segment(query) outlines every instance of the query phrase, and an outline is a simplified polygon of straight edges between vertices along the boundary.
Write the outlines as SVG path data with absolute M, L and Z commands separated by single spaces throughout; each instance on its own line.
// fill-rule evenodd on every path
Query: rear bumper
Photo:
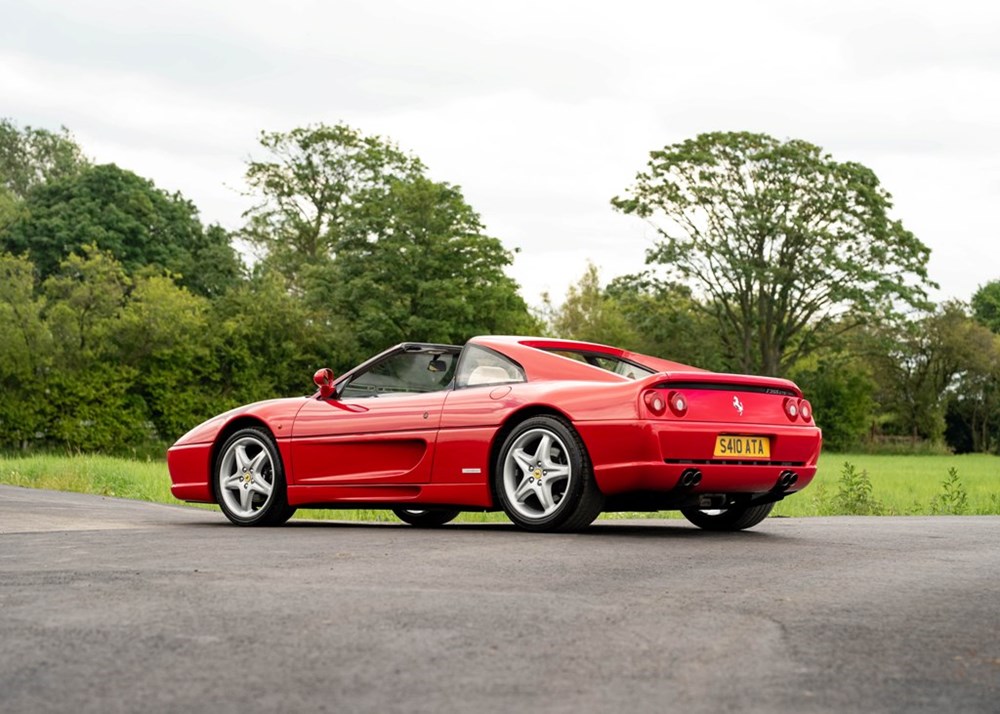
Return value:
M 798 478 L 786 493 L 796 492 L 808 485 L 814 477 L 821 444 L 821 431 L 812 425 L 739 425 L 735 428 L 729 423 L 699 422 L 661 422 L 649 420 L 630 422 L 586 422 L 575 424 L 588 448 L 598 486 L 605 495 L 612 495 L 629 491 L 669 491 L 681 489 L 681 475 L 690 469 L 697 469 L 701 474 L 700 483 L 685 490 L 689 493 L 762 493 L 774 489 L 784 471 L 792 471 Z M 753 460 L 736 461 L 716 459 L 713 455 L 716 437 L 721 434 L 765 436 L 771 440 L 771 456 L 767 461 Z

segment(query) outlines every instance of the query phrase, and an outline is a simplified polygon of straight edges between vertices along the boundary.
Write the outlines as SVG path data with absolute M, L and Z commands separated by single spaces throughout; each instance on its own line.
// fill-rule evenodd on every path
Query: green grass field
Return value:
M 773 512 L 777 515 L 796 516 L 831 515 L 830 508 L 839 490 L 840 480 L 845 462 L 853 464 L 858 470 L 867 472 L 871 485 L 871 498 L 882 505 L 886 515 L 925 515 L 947 511 L 946 504 L 938 504 L 938 510 L 934 509 L 934 499 L 946 495 L 942 482 L 949 479 L 949 469 L 955 469 L 962 488 L 968 496 L 965 513 L 1000 515 L 1000 456 L 978 454 L 952 455 L 887 455 L 826 453 L 821 456 L 818 473 L 812 484 L 802 492 L 778 504 Z
M 811 516 L 850 513 L 882 513 L 888 515 L 927 515 L 937 513 L 982 514 L 1000 515 L 1000 457 L 988 455 L 937 456 L 933 455 L 914 456 L 851 454 L 823 454 L 816 480 L 807 489 L 777 505 L 773 514 L 783 516 Z M 164 503 L 179 503 L 170 496 L 168 470 L 164 461 L 141 461 L 101 456 L 72 456 L 36 455 L 25 457 L 0 456 L 0 483 L 18 486 L 87 493 Z M 373 521 L 396 520 L 389 511 L 330 511 L 306 510 L 297 517 L 369 520 Z M 870 491 L 856 479 L 846 486 L 841 480 L 844 462 L 852 463 L 859 472 L 866 471 Z M 466 521 L 506 520 L 502 514 L 469 513 L 461 517 Z M 608 514 L 608 518 L 666 516 L 675 514 Z M 957 479 L 946 489 L 942 482 L 949 481 L 949 469 L 956 469 Z M 857 510 L 859 502 L 865 509 Z

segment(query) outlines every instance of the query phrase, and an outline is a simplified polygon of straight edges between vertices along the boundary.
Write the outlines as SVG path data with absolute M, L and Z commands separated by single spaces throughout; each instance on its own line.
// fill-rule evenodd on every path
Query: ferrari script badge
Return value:
M 734 396 L 732 403 L 734 407 L 737 411 L 740 416 L 742 416 L 744 411 L 744 407 L 737 396 Z

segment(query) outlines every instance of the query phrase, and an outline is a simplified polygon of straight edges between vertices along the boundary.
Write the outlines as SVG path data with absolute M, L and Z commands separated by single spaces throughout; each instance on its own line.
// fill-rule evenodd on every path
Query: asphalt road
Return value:
M 209 511 L 0 486 L 0 713 L 323 711 L 352 712 L 550 711 L 555 712 L 811 712 L 815 711 L 1000 712 L 1000 517 L 769 519 L 752 531 L 736 534 L 707 534 L 681 521 L 603 522 L 578 535 L 531 535 L 504 525 L 453 525 L 431 532 L 406 526 L 303 522 L 272 530 L 239 529 Z

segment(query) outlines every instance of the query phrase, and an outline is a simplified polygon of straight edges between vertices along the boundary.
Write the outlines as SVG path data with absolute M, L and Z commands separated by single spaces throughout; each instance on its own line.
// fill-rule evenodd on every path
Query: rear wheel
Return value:
M 516 426 L 504 441 L 494 471 L 494 485 L 501 506 L 511 520 L 520 527 L 532 531 L 572 531 L 585 528 L 598 516 L 604 506 L 604 499 L 594 480 L 591 465 L 582 440 L 571 425 L 553 416 L 538 416 L 527 419 Z
M 750 528 L 758 524 L 766 518 L 774 507 L 774 503 L 767 503 L 756 506 L 734 507 L 716 510 L 703 510 L 692 508 L 684 508 L 680 511 L 691 523 L 705 530 L 720 531 L 736 531 Z
M 282 462 L 274 440 L 268 432 L 262 428 L 250 427 L 236 432 L 229 437 L 220 451 L 214 468 L 217 499 L 221 509 L 230 521 L 238 525 L 251 526 L 271 526 L 283 524 L 294 514 L 295 508 L 288 505 L 286 486 Z
M 423 527 L 428 528 L 441 526 L 455 519 L 461 513 L 457 510 L 445 509 L 428 509 L 424 510 L 414 509 L 392 509 L 394 514 L 401 520 L 416 527 Z

